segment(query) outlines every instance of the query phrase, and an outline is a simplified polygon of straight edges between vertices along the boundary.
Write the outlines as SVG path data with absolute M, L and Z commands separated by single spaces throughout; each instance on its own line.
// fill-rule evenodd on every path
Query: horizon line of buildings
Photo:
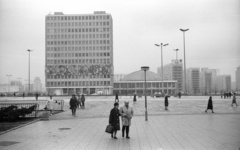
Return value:
M 113 55 L 113 20 L 111 14 L 107 13 L 104 11 L 94 11 L 93 14 L 65 14 L 61 12 L 56 12 L 45 16 L 45 88 L 38 77 L 34 79 L 34 83 L 24 85 L 19 81 L 13 81 L 8 85 L 0 85 L 0 92 L 5 91 L 6 92 L 17 91 L 34 92 L 42 91 L 50 95 L 67 95 L 83 93 L 90 95 L 92 94 L 99 93 L 107 95 L 118 92 L 126 94 L 130 93 L 132 94 L 138 91 L 142 94 L 143 92 L 142 73 L 138 72 L 134 72 L 129 74 L 114 74 Z M 240 66 L 237 67 L 236 76 L 236 89 L 232 88 L 231 75 L 220 75 L 220 70 L 196 67 L 192 68 L 187 68 L 186 73 L 186 86 L 183 76 L 184 78 L 183 64 L 181 59 L 176 59 L 165 65 L 157 68 L 157 73 L 150 72 L 149 85 L 152 89 L 148 92 L 169 92 L 172 94 L 182 92 L 192 94 L 202 94 L 202 95 L 221 92 L 225 91 L 228 92 L 233 90 L 238 91 L 240 90 Z M 138 81 L 133 79 L 138 77 Z M 163 86 L 160 81 L 164 81 Z M 124 90 L 125 86 L 129 90 Z M 162 68 L 163 70 L 163 80 L 162 77 Z
M 239 91 L 240 87 L 240 65 L 238 68 L 237 66 L 236 77 L 236 83 L 235 88 L 233 85 L 232 87 L 231 75 L 221 75 L 219 69 L 209 69 L 205 67 L 203 68 L 197 67 L 187 68 L 186 73 L 186 91 L 184 91 L 185 89 L 184 74 L 182 61 L 181 59 L 179 60 L 172 60 L 172 62 L 163 66 L 163 79 L 166 80 L 177 80 L 177 91 L 179 92 L 183 92 L 191 94 L 198 94 L 205 95 L 209 94 L 226 92 L 235 91 Z M 157 70 L 158 75 L 161 77 L 162 71 L 161 67 L 158 67 Z

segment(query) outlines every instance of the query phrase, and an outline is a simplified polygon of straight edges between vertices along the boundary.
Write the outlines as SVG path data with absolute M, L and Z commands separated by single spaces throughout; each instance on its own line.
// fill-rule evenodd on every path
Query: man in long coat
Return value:
M 171 97 L 166 94 L 164 98 L 165 100 L 164 99 L 165 110 L 168 110 L 168 104 L 169 106 L 168 98 Z
M 125 105 L 124 106 L 120 108 L 120 113 L 122 117 L 122 137 L 124 137 L 124 133 L 126 128 L 126 138 L 130 139 L 129 134 L 129 128 L 131 124 L 131 120 L 133 116 L 133 110 L 130 106 L 129 108 L 129 102 L 127 101 L 125 101 Z

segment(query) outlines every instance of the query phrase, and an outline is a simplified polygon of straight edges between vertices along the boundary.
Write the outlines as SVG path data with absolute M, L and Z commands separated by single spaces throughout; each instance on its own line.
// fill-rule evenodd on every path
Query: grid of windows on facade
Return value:
M 66 93 L 66 88 L 68 94 L 70 88 L 73 88 L 73 93 L 79 86 L 80 92 L 84 92 L 84 88 L 86 93 L 96 92 L 100 90 L 104 93 L 109 93 L 112 85 L 113 64 L 113 49 L 112 18 L 110 14 L 100 11 L 93 14 L 65 15 L 61 12 L 55 12 L 54 15 L 47 15 L 45 19 L 45 25 L 46 63 L 45 71 L 46 79 L 46 87 L 49 87 L 49 90 L 54 93 L 62 94 Z
M 57 53 L 47 53 L 47 65 L 66 64 L 108 64 L 112 63 L 109 61 L 111 61 L 109 57 L 111 56 L 110 52 L 95 52 L 97 53 L 91 52 L 76 52 L 68 53 L 70 52 L 64 53 L 65 52 L 60 53 L 61 52 Z M 47 50 L 49 49 L 48 47 Z
M 145 83 L 114 83 L 114 88 L 144 88 L 144 85 Z M 152 83 L 146 83 L 147 86 L 145 87 L 148 88 L 160 88 L 162 87 L 162 83 L 156 82 L 157 83 L 152 82 L 154 83 L 150 82 Z M 163 83 L 164 87 L 173 87 L 174 89 L 175 85 L 175 82 L 171 83 L 171 82 L 167 83 Z
M 52 82 L 47 82 L 47 86 L 50 87 L 56 87 L 69 86 L 74 87 L 74 86 L 78 87 L 85 86 L 110 86 L 110 81 L 60 81 L 56 82 L 58 81 L 54 81 Z
M 46 19 L 46 54 L 47 58 L 46 63 L 47 65 L 66 64 L 111 64 L 111 58 L 110 60 L 111 55 L 112 45 L 111 38 L 112 40 L 112 31 L 111 27 L 112 25 L 111 20 L 109 15 L 101 15 L 93 16 L 47 16 Z
M 130 94 L 128 95 L 135 94 L 144 94 L 144 84 L 146 83 L 114 83 L 114 94 L 118 93 L 119 94 L 125 95 Z M 149 94 L 154 94 L 156 92 L 162 92 L 162 88 L 165 94 L 166 93 L 167 93 L 171 95 L 175 94 L 176 84 L 176 82 L 173 82 L 163 83 L 163 89 L 162 87 L 162 83 L 160 82 L 148 82 L 146 85 L 148 95 Z

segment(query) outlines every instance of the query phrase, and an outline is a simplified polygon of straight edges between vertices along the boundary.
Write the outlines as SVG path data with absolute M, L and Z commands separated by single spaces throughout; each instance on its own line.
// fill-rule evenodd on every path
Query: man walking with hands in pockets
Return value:
M 130 139 L 129 134 L 129 128 L 131 124 L 131 120 L 133 116 L 133 110 L 130 106 L 129 108 L 129 101 L 125 101 L 124 104 L 125 104 L 124 106 L 120 108 L 120 113 L 122 117 L 122 137 L 124 137 L 124 133 L 126 128 L 126 138 L 129 139 Z

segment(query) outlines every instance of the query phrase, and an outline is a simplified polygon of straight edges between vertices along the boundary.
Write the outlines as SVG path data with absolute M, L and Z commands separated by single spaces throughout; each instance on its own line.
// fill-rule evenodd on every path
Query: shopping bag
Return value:
M 111 125 L 107 125 L 105 132 L 112 134 L 113 132 L 113 126 Z

